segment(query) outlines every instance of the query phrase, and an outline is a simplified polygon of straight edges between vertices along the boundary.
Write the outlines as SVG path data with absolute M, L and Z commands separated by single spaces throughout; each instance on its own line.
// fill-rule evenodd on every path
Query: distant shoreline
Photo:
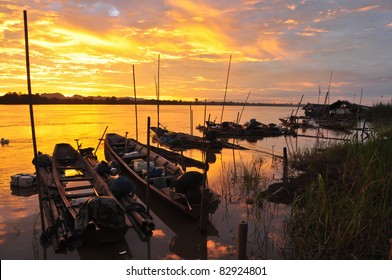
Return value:
M 268 106 L 291 107 L 298 106 L 298 104 L 286 103 L 246 103 L 227 101 L 229 102 L 215 101 L 201 101 L 197 100 L 193 101 L 171 100 L 139 99 L 130 98 L 104 97 L 100 96 L 96 97 L 91 96 L 87 97 L 80 96 L 66 97 L 59 93 L 52 94 L 32 94 L 32 103 L 35 105 L 79 105 L 129 105 L 133 104 L 142 105 L 176 105 L 219 106 Z M 30 98 L 28 94 L 15 93 L 8 93 L 0 97 L 0 104 L 5 105 L 26 105 L 30 103 Z
M 222 104 L 218 103 L 191 103 L 187 102 L 177 103 L 156 103 L 138 102 L 137 105 L 164 105 L 162 106 L 169 105 L 182 106 L 186 105 L 205 106 L 205 105 L 210 106 L 223 106 L 223 102 Z M 62 103 L 57 102 L 55 103 L 33 103 L 33 105 L 133 105 L 136 103 L 79 103 L 70 103 L 66 102 Z M 289 104 L 269 103 L 250 103 L 245 105 L 246 106 L 250 106 L 257 107 L 255 106 L 266 107 L 297 107 L 299 104 Z M 0 102 L 0 105 L 27 105 L 30 103 L 8 103 Z M 224 104 L 226 106 L 244 106 L 244 104 L 242 103 L 237 103 L 228 103 Z M 299 106 L 303 106 L 306 104 L 302 104 Z

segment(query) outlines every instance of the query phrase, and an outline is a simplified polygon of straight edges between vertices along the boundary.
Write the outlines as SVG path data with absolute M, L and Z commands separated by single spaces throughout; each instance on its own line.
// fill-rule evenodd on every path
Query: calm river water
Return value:
M 132 229 L 128 232 L 124 241 L 107 246 L 85 247 L 79 248 L 65 254 L 56 254 L 50 246 L 46 251 L 46 258 L 51 259 L 118 259 L 121 252 L 127 251 L 128 257 L 135 259 L 235 259 L 238 224 L 242 221 L 248 222 L 248 240 L 247 253 L 250 258 L 259 259 L 283 259 L 281 251 L 286 241 L 282 229 L 290 211 L 289 206 L 265 202 L 261 204 L 247 204 L 246 199 L 249 194 L 240 187 L 231 183 L 235 162 L 238 169 L 251 171 L 257 159 L 263 158 L 261 166 L 256 165 L 256 171 L 265 178 L 260 184 L 265 186 L 282 178 L 282 162 L 270 155 L 282 155 L 283 148 L 287 147 L 289 153 L 298 148 L 313 145 L 315 139 L 304 137 L 277 137 L 260 139 L 256 141 L 238 140 L 235 142 L 250 149 L 241 151 L 225 149 L 212 158 L 207 176 L 210 186 L 223 196 L 222 202 L 216 213 L 210 217 L 211 224 L 207 235 L 200 234 L 197 223 L 179 219 L 172 213 L 161 210 L 152 213 L 156 227 L 153 236 L 149 242 L 141 242 L 136 233 Z M 40 229 L 38 195 L 31 189 L 15 189 L 10 187 L 10 176 L 19 173 L 34 173 L 34 168 L 32 164 L 33 152 L 29 110 L 28 105 L 0 105 L 0 137 L 9 139 L 9 143 L 0 147 L 0 259 L 7 260 L 21 259 L 23 260 L 44 259 L 44 252 L 39 243 Z M 151 117 L 151 126 L 157 126 L 157 105 L 139 105 L 137 109 L 138 115 L 138 135 L 136 135 L 135 109 L 133 105 L 34 105 L 35 126 L 38 150 L 46 153 L 51 154 L 56 143 L 64 142 L 69 143 L 76 147 L 75 139 L 79 139 L 83 147 L 97 147 L 100 138 L 108 125 L 107 131 L 124 135 L 127 131 L 129 137 L 137 138 L 142 143 L 147 143 L 147 118 Z M 204 116 L 220 121 L 222 106 L 208 106 L 160 105 L 159 122 L 170 130 L 202 135 L 194 126 L 203 124 Z M 290 115 L 294 108 L 290 107 L 267 106 L 259 107 L 247 106 L 243 112 L 241 124 L 253 118 L 264 123 L 279 123 L 278 118 Z M 223 120 L 235 121 L 243 106 L 225 106 Z M 202 161 L 203 156 L 201 151 L 191 150 L 184 154 Z M 104 159 L 102 142 L 97 152 L 99 160 Z M 312 135 L 313 131 L 299 132 Z M 342 137 L 334 134 L 330 137 Z

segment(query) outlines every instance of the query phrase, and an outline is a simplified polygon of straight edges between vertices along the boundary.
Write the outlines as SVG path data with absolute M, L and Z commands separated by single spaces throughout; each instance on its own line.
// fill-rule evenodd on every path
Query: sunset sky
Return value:
M 29 33 L 32 91 L 36 93 L 49 93 L 58 92 L 69 95 L 133 96 L 132 65 L 135 69 L 137 94 L 138 98 L 156 98 L 156 85 L 159 81 L 160 99 L 195 100 L 223 100 L 230 58 L 231 62 L 226 101 L 244 102 L 250 91 L 249 102 L 298 102 L 303 94 L 303 102 L 319 102 L 319 86 L 321 90 L 320 100 L 324 99 L 332 72 L 330 90 L 331 100 L 342 99 L 359 102 L 363 87 L 362 103 L 370 105 L 377 102 L 390 102 L 392 98 L 392 0 L 294 0 L 290 1 L 268 0 L 161 0 L 157 1 L 137 0 L 88 1 L 84 0 L 30 0 L 0 0 L 0 95 L 12 91 L 27 93 L 23 19 L 23 10 L 27 10 Z M 160 58 L 160 72 L 158 80 L 158 54 Z

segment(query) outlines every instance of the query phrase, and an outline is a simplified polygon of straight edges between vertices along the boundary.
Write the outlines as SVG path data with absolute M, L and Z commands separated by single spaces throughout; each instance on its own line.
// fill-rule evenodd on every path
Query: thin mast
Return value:
M 250 90 L 244 104 L 238 119 L 237 124 L 239 124 L 240 119 L 241 121 L 242 116 L 245 106 L 247 103 L 249 97 L 251 93 L 251 92 Z
M 230 70 L 232 55 L 230 55 L 229 65 L 228 68 L 226 84 L 224 97 L 222 109 L 221 114 L 221 118 L 220 123 L 222 124 L 223 119 L 223 115 L 224 109 L 226 98 L 228 85 Z

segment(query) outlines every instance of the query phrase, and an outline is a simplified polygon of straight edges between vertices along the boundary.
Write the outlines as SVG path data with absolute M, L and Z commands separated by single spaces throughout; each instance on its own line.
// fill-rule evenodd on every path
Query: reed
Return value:
M 390 102 L 386 103 L 380 103 L 376 104 L 369 109 L 368 118 L 372 120 L 389 119 L 389 121 L 392 117 L 392 103 Z
M 290 239 L 290 258 L 297 259 L 387 259 L 389 254 L 389 241 L 392 231 L 392 160 L 392 130 L 377 133 L 378 136 L 364 143 L 354 142 L 339 144 L 332 144 L 328 147 L 315 147 L 311 149 L 298 152 L 290 161 L 291 167 L 308 175 L 309 181 L 304 192 L 297 196 L 292 206 L 291 216 L 286 223 L 285 230 Z
M 270 179 L 263 171 L 268 163 L 264 158 L 255 156 L 249 162 L 237 161 L 234 164 L 222 166 L 222 172 L 220 177 L 222 188 L 222 206 L 230 204 L 231 208 L 227 207 L 226 215 L 231 216 L 237 214 L 234 205 L 242 208 L 246 207 L 246 220 L 249 226 L 248 233 L 248 252 L 247 257 L 250 259 L 268 259 L 280 257 L 279 250 L 284 242 L 280 228 L 275 226 L 285 220 L 286 214 L 290 212 L 285 210 L 281 210 L 287 206 L 281 206 L 268 202 L 260 197 L 260 193 L 265 190 Z M 236 248 L 236 237 L 233 235 L 233 248 Z

